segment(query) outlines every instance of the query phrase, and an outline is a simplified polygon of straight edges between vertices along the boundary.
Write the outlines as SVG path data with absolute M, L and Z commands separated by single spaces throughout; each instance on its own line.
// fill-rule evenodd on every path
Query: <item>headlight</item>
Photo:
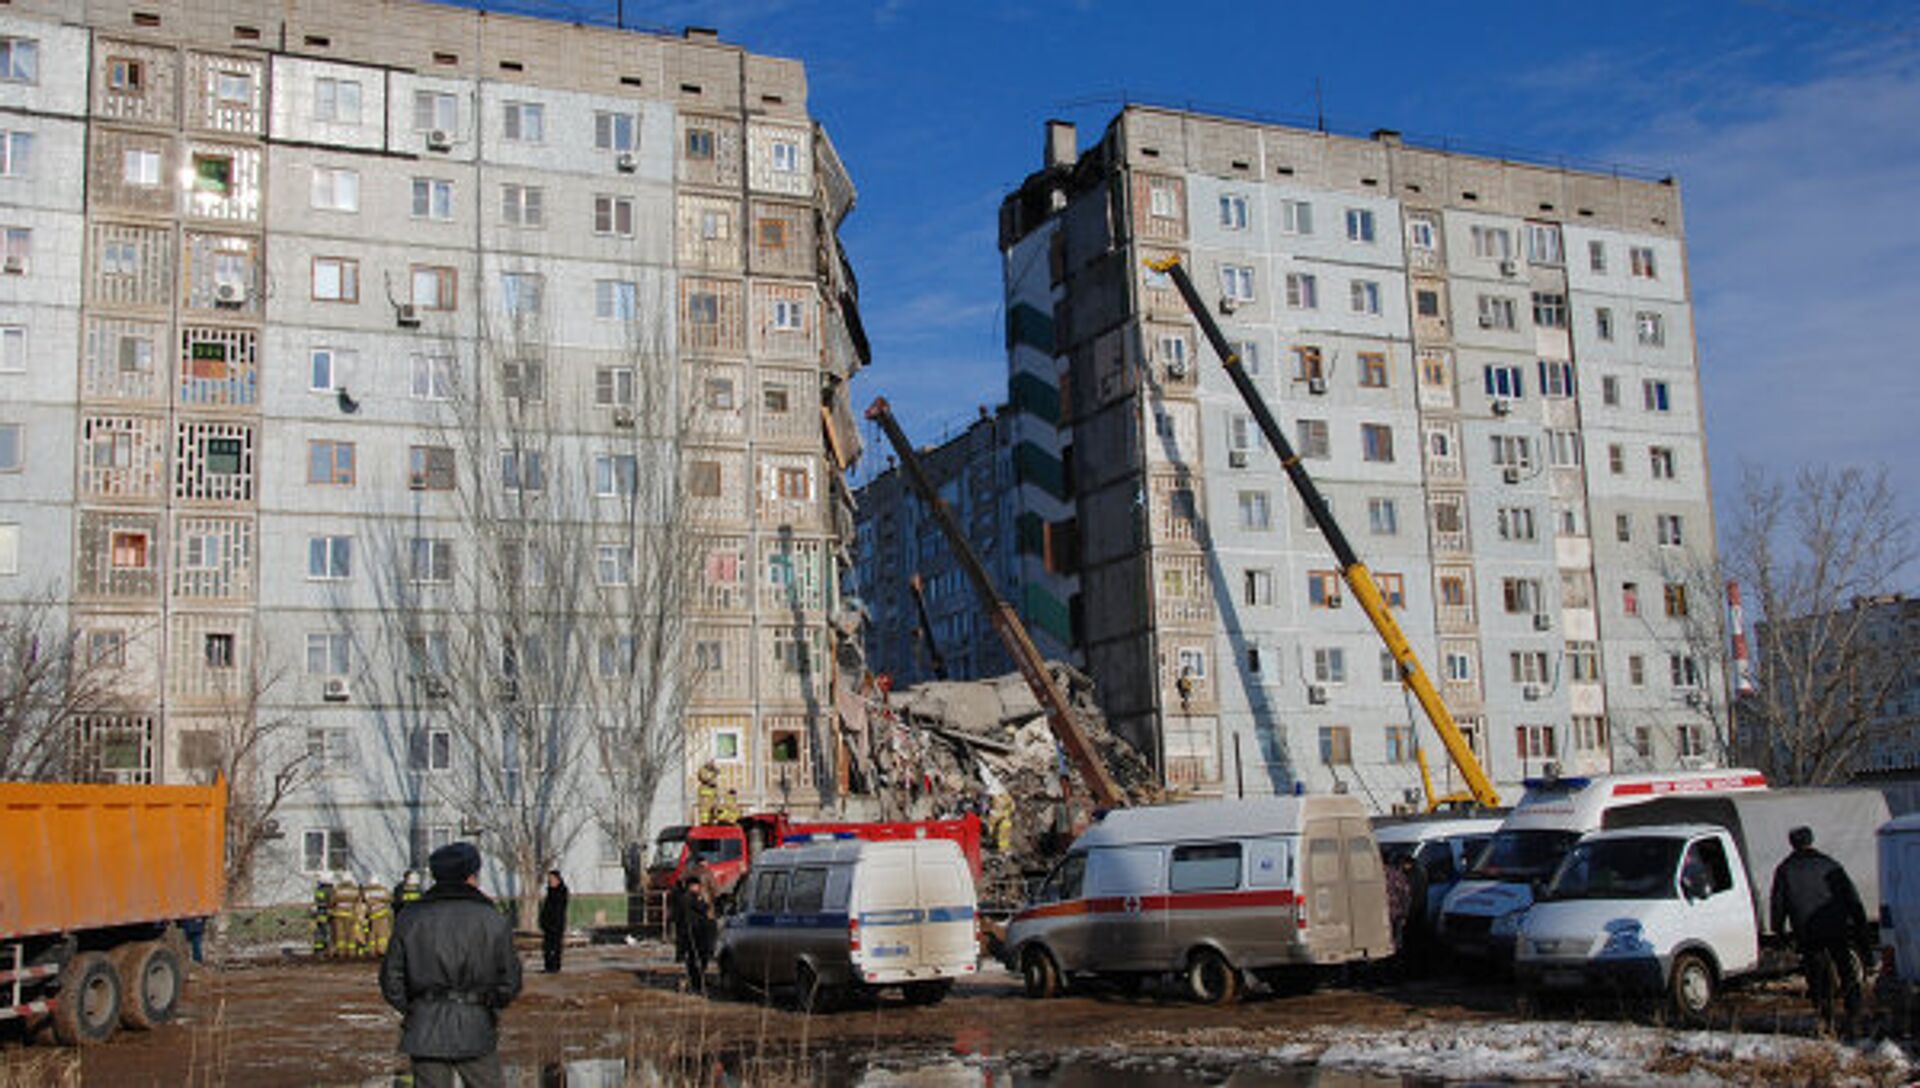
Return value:
M 1526 909 L 1512 911 L 1497 918 L 1491 923 L 1490 933 L 1495 936 L 1505 937 L 1517 935 L 1520 924 L 1526 914 Z

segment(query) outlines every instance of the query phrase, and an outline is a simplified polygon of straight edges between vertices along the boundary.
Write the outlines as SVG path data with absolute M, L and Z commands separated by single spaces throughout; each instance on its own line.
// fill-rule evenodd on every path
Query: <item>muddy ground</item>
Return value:
M 1043 1056 L 1084 1051 L 1119 1052 L 1214 1045 L 1225 1030 L 1240 1038 L 1285 1042 L 1329 1027 L 1393 1029 L 1496 1024 L 1518 1020 L 1510 988 L 1487 979 L 1450 977 L 1412 981 L 1358 975 L 1305 996 L 1272 997 L 1256 992 L 1232 1009 L 1204 1008 L 1163 996 L 1091 992 L 1043 1003 L 1022 998 L 1018 979 L 989 962 L 939 1007 L 916 1009 L 889 997 L 826 1016 L 802 1016 L 780 1001 L 713 1002 L 686 993 L 664 945 L 575 947 L 561 975 L 543 975 L 531 957 L 524 996 L 503 1015 L 503 1055 L 508 1065 L 531 1072 L 579 1057 L 643 1059 L 673 1080 L 710 1081 L 717 1063 L 753 1082 L 818 1082 L 820 1061 L 948 1055 Z M 384 1082 L 405 1064 L 394 1052 L 399 1019 L 378 997 L 373 962 L 330 962 L 270 954 L 197 969 L 179 1022 L 152 1033 L 129 1033 L 73 1056 L 46 1043 L 0 1042 L 0 1085 L 59 1082 L 92 1085 L 359 1085 Z M 1797 983 L 1785 982 L 1730 996 L 1719 1026 L 1754 1032 L 1809 1033 L 1812 1027 Z M 1646 1011 L 1616 1005 L 1559 1014 L 1621 1023 L 1652 1022 Z

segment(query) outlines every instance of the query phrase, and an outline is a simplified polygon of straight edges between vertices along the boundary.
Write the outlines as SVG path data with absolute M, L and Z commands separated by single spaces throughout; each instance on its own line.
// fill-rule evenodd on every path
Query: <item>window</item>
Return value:
M 1512 239 L 1509 231 L 1505 229 L 1485 226 L 1471 226 L 1470 231 L 1471 248 L 1474 256 L 1502 260 L 1510 259 L 1513 255 Z
M 629 152 L 635 150 L 637 145 L 635 118 L 633 114 L 621 112 L 596 111 L 594 118 L 596 149 L 620 152 Z
M 1248 206 L 1246 197 L 1238 194 L 1222 194 L 1219 199 L 1219 212 L 1220 226 L 1227 230 L 1245 230 L 1248 224 Z
M 1448 650 L 1443 656 L 1443 665 L 1446 678 L 1449 683 L 1466 684 L 1473 682 L 1473 659 L 1470 653 L 1457 650 Z
M 1562 241 L 1559 227 L 1552 224 L 1528 223 L 1525 228 L 1528 260 L 1532 264 L 1558 265 L 1563 263 Z
M 595 494 L 600 497 L 632 496 L 637 491 L 637 457 L 631 454 L 604 454 L 595 456 L 594 468 Z
M 1295 379 L 1301 381 L 1324 380 L 1325 374 L 1321 349 L 1314 346 L 1300 346 L 1292 349 L 1295 362 Z
M 1635 278 L 1652 280 L 1658 278 L 1655 252 L 1652 247 L 1636 246 L 1629 249 L 1631 274 Z
M 1585 715 L 1572 715 L 1571 721 L 1575 734 L 1575 747 L 1581 751 L 1602 752 L 1608 748 L 1608 733 L 1606 720 L 1603 716 Z
M 421 728 L 413 732 L 410 738 L 409 769 L 416 771 L 441 772 L 451 769 L 452 762 L 453 732 L 448 728 Z
M 1389 607 L 1404 609 L 1406 605 L 1404 574 L 1390 572 L 1380 572 L 1375 574 L 1375 580 L 1383 598 Z
M 410 357 L 410 388 L 412 398 L 420 400 L 446 400 L 452 396 L 454 379 L 454 361 L 453 356 L 416 354 Z
M 1344 649 L 1329 647 L 1320 647 L 1313 651 L 1313 681 L 1320 684 L 1344 684 L 1345 678 Z
M 1168 887 L 1172 893 L 1231 890 L 1239 886 L 1241 873 L 1241 845 L 1235 842 L 1175 846 L 1171 853 Z
M 1240 359 L 1246 373 L 1256 375 L 1261 372 L 1261 360 L 1258 341 L 1246 340 L 1235 343 L 1234 348 Z M 1184 349 L 1184 338 L 1181 342 Z
M 1307 597 L 1313 608 L 1332 609 L 1341 607 L 1342 601 L 1340 576 L 1337 572 L 1326 570 L 1307 572 Z
M 452 448 L 443 446 L 411 446 L 409 450 L 408 473 L 409 487 L 415 490 L 450 491 L 454 488 L 456 480 L 455 454 Z
M 1615 338 L 1613 311 L 1607 307 L 1598 307 L 1595 311 L 1595 328 L 1597 339 L 1606 342 L 1612 342 Z
M 25 371 L 27 359 L 27 330 L 24 325 L 0 325 L 0 373 L 19 373 Z M 135 341 L 146 344 L 148 365 L 145 369 L 151 369 L 151 340 L 141 340 Z M 133 338 L 124 338 L 122 342 L 122 370 L 128 369 L 124 364 L 127 352 L 124 345 Z
M 1390 498 L 1373 498 L 1368 500 L 1369 529 L 1372 535 L 1391 536 L 1398 534 L 1397 504 L 1395 500 Z
M 108 88 L 117 94 L 138 96 L 143 93 L 146 85 L 146 70 L 143 62 L 137 59 L 122 57 L 107 58 Z
M 691 127 L 685 133 L 685 158 L 693 160 L 711 161 L 714 157 L 714 133 L 710 129 Z
M 1516 684 L 1545 684 L 1551 681 L 1551 668 L 1548 654 L 1543 651 L 1517 651 L 1510 654 L 1510 674 L 1512 682 Z
M 507 450 L 501 452 L 501 474 L 502 488 L 510 492 L 538 492 L 544 490 L 544 459 L 542 451 L 516 450 Z
M 1616 540 L 1621 543 L 1629 543 L 1632 539 L 1632 524 L 1631 515 L 1625 512 L 1616 514 Z
M 1384 684 L 1398 684 L 1401 679 L 1399 665 L 1390 651 L 1380 650 L 1379 655 L 1380 680 Z
M 1688 614 L 1687 587 L 1681 583 L 1665 583 L 1663 587 L 1663 602 L 1665 615 L 1671 618 L 1685 618 Z
M 1486 394 L 1490 397 L 1501 399 L 1519 399 L 1524 396 L 1523 371 L 1519 365 L 1487 365 L 1483 371 Z
M 89 632 L 87 638 L 86 663 L 90 666 L 102 668 L 123 668 L 126 663 L 126 632 L 121 630 L 94 630 Z
M 1664 345 L 1665 341 L 1663 316 L 1657 312 L 1647 311 L 1637 311 L 1635 317 L 1638 343 L 1643 346 L 1659 347 Z
M 1530 507 L 1501 507 L 1497 512 L 1498 535 L 1501 539 L 1512 541 L 1533 541 L 1537 539 L 1534 510 Z
M 412 216 L 417 219 L 427 219 L 437 221 L 450 221 L 453 217 L 453 182 L 444 179 L 414 178 L 411 185 L 412 193 Z
M 635 320 L 637 309 L 637 286 L 631 281 L 597 280 L 595 284 L 595 317 L 601 319 L 628 322 Z
M 544 372 L 542 364 L 537 360 L 504 360 L 501 365 L 501 380 L 503 396 L 511 400 L 526 402 L 541 402 L 544 398 Z
M 1518 757 L 1524 760 L 1551 759 L 1556 758 L 1555 727 L 1547 725 L 1518 725 L 1516 729 L 1516 743 Z
M 1296 435 L 1299 457 L 1314 459 L 1326 459 L 1330 457 L 1330 442 L 1328 422 L 1324 420 L 1301 419 L 1296 421 Z
M 321 77 L 316 79 L 314 86 L 313 117 L 315 121 L 343 124 L 359 124 L 362 119 L 362 87 L 357 81 Z
M 340 486 L 352 486 L 355 481 L 355 448 L 353 443 L 327 440 L 311 440 L 308 444 L 308 458 L 307 483 Z
M 700 498 L 713 498 L 721 496 L 723 479 L 721 466 L 717 461 L 693 461 L 689 466 L 689 493 Z
M 501 209 L 502 219 L 506 224 L 525 227 L 540 227 L 544 225 L 544 189 L 540 187 L 515 184 L 503 184 Z
M 306 674 L 318 676 L 343 676 L 349 674 L 351 667 L 351 637 L 344 633 L 309 633 L 306 637 Z
M 631 547 L 616 544 L 597 546 L 595 558 L 595 577 L 597 584 L 604 586 L 627 585 L 632 582 L 634 563 L 634 552 Z
M 1273 575 L 1271 569 L 1259 568 L 1250 568 L 1243 572 L 1243 595 L 1244 603 L 1249 606 L 1262 606 L 1274 604 Z
M 772 170 L 777 173 L 799 173 L 799 145 L 789 141 L 776 141 L 771 146 L 771 160 Z
M 343 168 L 315 167 L 312 172 L 311 187 L 311 205 L 317 209 L 347 212 L 357 212 L 359 207 L 359 176 L 357 171 Z M 157 174 L 158 164 L 156 155 L 155 169 Z M 136 152 L 128 152 L 130 158 Z
M 502 307 L 508 315 L 537 316 L 541 309 L 544 291 L 544 278 L 539 274 L 506 272 L 501 275 Z
M 1516 329 L 1516 307 L 1514 299 L 1503 296 L 1480 295 L 1477 300 L 1479 324 L 1481 328 L 1507 330 Z
M 730 378 L 708 378 L 704 383 L 703 401 L 706 408 L 713 411 L 728 412 L 735 410 L 734 384 Z
M 161 181 L 162 156 L 159 151 L 131 147 L 123 152 L 122 167 L 122 179 L 128 185 L 150 188 L 158 186 Z
M 1625 467 L 1624 448 L 1622 444 L 1615 443 L 1608 446 L 1609 471 L 1613 475 L 1624 475 Z
M 0 38 L 0 81 L 32 83 L 37 82 L 38 70 L 38 42 L 32 39 L 18 38 Z
M 106 275 L 132 277 L 138 273 L 140 261 L 140 248 L 137 242 L 130 241 L 109 241 L 103 246 L 101 262 L 101 272 Z
M 1524 471 L 1533 469 L 1532 443 L 1529 436 L 1497 434 L 1490 436 L 1493 465 L 1516 468 Z
M 1622 611 L 1625 616 L 1639 616 L 1639 595 L 1637 582 L 1622 582 L 1621 589 Z
M 522 101 L 509 101 L 504 103 L 504 138 L 509 141 L 532 144 L 544 143 L 544 104 Z
M 776 488 L 778 497 L 785 500 L 810 500 L 812 496 L 812 477 L 806 468 L 780 468 L 776 476 Z
M 1607 262 L 1605 245 L 1600 239 L 1589 240 L 1588 251 L 1590 270 L 1598 274 L 1605 274 L 1607 270 Z
M 413 130 L 421 132 L 440 130 L 450 133 L 458 127 L 458 107 L 456 98 L 452 93 L 418 90 L 414 94 Z
M 1349 726 L 1321 726 L 1318 731 L 1320 761 L 1323 765 L 1334 766 L 1347 766 L 1352 764 L 1351 739 Z
M 1696 659 L 1689 654 L 1673 653 L 1669 655 L 1670 679 L 1672 687 L 1690 689 L 1700 687 L 1700 675 Z
M 1241 302 L 1251 302 L 1254 298 L 1254 275 L 1251 266 L 1225 265 L 1220 268 L 1223 294 L 1226 298 Z
M 1352 312 L 1374 315 L 1381 313 L 1380 286 L 1376 281 L 1362 280 L 1355 280 L 1350 282 L 1350 305 Z
M 308 829 L 303 832 L 303 860 L 302 867 L 304 872 L 322 874 L 339 872 L 348 870 L 351 858 L 345 831 L 341 829 Z M 312 734 L 323 731 L 309 729 L 309 749 L 313 747 Z
M 17 264 L 22 271 L 29 267 L 31 262 L 33 237 L 31 228 L 9 227 L 0 232 L 0 257 L 4 257 L 9 265 Z
M 115 570 L 143 570 L 149 568 L 151 557 L 151 538 L 147 532 L 125 531 L 112 533 L 109 540 L 111 565 Z
M 1422 288 L 1415 291 L 1416 312 L 1417 316 L 1427 318 L 1438 318 L 1442 315 L 1438 290 Z
M 347 536 L 326 535 L 308 537 L 308 578 L 318 580 L 343 580 L 352 576 L 352 538 Z
M 635 401 L 635 373 L 632 367 L 603 367 L 597 369 L 595 376 L 595 404 L 599 406 L 632 406 Z
M 1437 249 L 1437 239 L 1433 221 L 1426 219 L 1417 218 L 1409 220 L 1409 240 L 1413 248 L 1430 252 Z
M 215 73 L 215 98 L 220 105 L 246 107 L 251 105 L 253 81 L 250 75 L 243 73 L 220 71 Z
M 208 668 L 219 669 L 228 669 L 234 667 L 235 659 L 235 637 L 232 633 L 214 632 L 203 635 L 203 660 Z
M 1533 318 L 1535 325 L 1541 328 L 1566 329 L 1568 324 L 1568 309 L 1567 298 L 1565 294 L 1536 291 L 1532 293 Z
M 1361 432 L 1364 460 L 1371 462 L 1389 463 L 1394 462 L 1393 436 L 1391 427 L 1383 424 L 1362 423 Z
M 1359 383 L 1362 387 L 1373 388 L 1386 388 L 1389 383 L 1389 375 L 1385 354 L 1377 352 L 1361 352 L 1356 355 L 1359 366 Z
M 805 306 L 803 302 L 796 300 L 779 299 L 774 301 L 772 307 L 772 328 L 781 331 L 805 331 Z
M 1549 464 L 1558 467 L 1577 467 L 1583 463 L 1582 443 L 1580 433 L 1573 430 L 1549 430 L 1546 435 Z
M 1294 309 L 1317 309 L 1317 283 L 1315 275 L 1303 273 L 1287 273 L 1285 280 L 1287 307 Z
M 456 290 L 457 274 L 455 268 L 440 266 L 413 266 L 410 271 L 411 299 L 413 306 L 423 310 L 452 310 L 457 308 L 457 295 Z
M 309 378 L 309 391 L 330 394 L 343 387 L 352 371 L 355 353 L 328 347 L 316 347 L 310 353 Z
M 312 300 L 355 303 L 359 301 L 359 269 L 357 260 L 345 258 L 315 257 L 312 263 L 312 281 L 311 294 Z
M 790 390 L 784 383 L 766 383 L 762 389 L 762 409 L 767 416 L 784 416 L 791 410 L 791 401 Z
M 1670 410 L 1671 402 L 1669 382 L 1649 379 L 1643 381 L 1643 402 L 1646 411 L 1666 413 Z
M 1644 658 L 1638 654 L 1628 656 L 1628 671 L 1630 684 L 1637 687 L 1645 685 L 1645 679 Z
M 634 203 L 631 198 L 597 194 L 594 199 L 593 228 L 595 234 L 631 237 L 634 232 Z
M 1239 491 L 1238 498 L 1239 522 L 1241 528 L 1250 531 L 1266 531 L 1271 528 L 1271 500 L 1267 491 Z
M 1620 401 L 1619 378 L 1610 375 L 1602 378 L 1602 401 L 1605 406 L 1614 407 L 1619 406 Z
M 1683 544 L 1683 516 L 1678 514 L 1657 514 L 1656 519 L 1658 543 L 1664 546 L 1679 546 Z
M 450 539 L 430 538 L 411 538 L 409 552 L 409 576 L 412 581 L 418 583 L 449 583 L 453 576 L 453 543 Z
M 1675 479 L 1675 454 L 1673 448 L 1656 446 L 1649 448 L 1650 472 L 1653 479 Z
M 1569 361 L 1557 361 L 1541 360 L 1538 365 L 1542 395 L 1551 398 L 1570 398 L 1576 395 L 1574 364 Z
M 1207 661 L 1205 652 L 1198 648 L 1180 648 L 1177 655 L 1177 675 L 1197 679 L 1204 679 L 1207 674 Z
M 1294 200 L 1283 200 L 1281 205 L 1282 217 L 1282 229 L 1284 233 L 1298 235 L 1310 235 L 1314 233 L 1313 226 L 1312 205 L 1306 201 Z
M 26 177 L 31 171 L 33 135 L 27 132 L 9 131 L 0 133 L 0 177 Z M 157 184 L 157 161 L 155 167 L 155 181 L 147 184 Z
M 1508 577 L 1502 579 L 1502 594 L 1504 611 L 1509 614 L 1530 614 L 1540 611 L 1543 600 L 1541 585 L 1537 579 Z
M 1347 209 L 1345 215 L 1346 229 L 1349 240 L 1372 244 L 1375 240 L 1375 215 L 1370 209 Z
M 19 571 L 19 549 L 20 527 L 16 524 L 0 524 L 0 575 L 17 575 Z

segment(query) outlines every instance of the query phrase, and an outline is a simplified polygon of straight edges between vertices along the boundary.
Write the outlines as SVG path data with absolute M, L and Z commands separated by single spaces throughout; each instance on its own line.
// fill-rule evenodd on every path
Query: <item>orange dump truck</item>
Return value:
M 223 874 L 225 787 L 143 786 L 0 783 L 0 1020 L 50 1017 L 59 1040 L 76 1045 L 106 1040 L 122 1025 L 146 1029 L 174 1017 L 187 973 L 180 924 L 204 920 L 221 906 Z

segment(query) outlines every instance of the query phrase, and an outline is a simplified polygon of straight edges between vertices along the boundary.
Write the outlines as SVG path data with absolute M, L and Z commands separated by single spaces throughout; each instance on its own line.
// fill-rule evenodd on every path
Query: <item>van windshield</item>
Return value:
M 742 843 L 740 839 L 689 839 L 694 863 L 713 863 L 739 860 L 742 856 Z
M 1507 882 L 1526 882 L 1547 877 L 1552 873 L 1569 848 L 1581 836 L 1575 831 L 1547 829 L 1501 830 L 1495 834 L 1468 874 L 1468 879 Z
M 1573 846 L 1545 893 L 1549 899 L 1669 899 L 1678 896 L 1674 876 L 1682 844 L 1680 840 L 1663 837 L 1608 838 Z

